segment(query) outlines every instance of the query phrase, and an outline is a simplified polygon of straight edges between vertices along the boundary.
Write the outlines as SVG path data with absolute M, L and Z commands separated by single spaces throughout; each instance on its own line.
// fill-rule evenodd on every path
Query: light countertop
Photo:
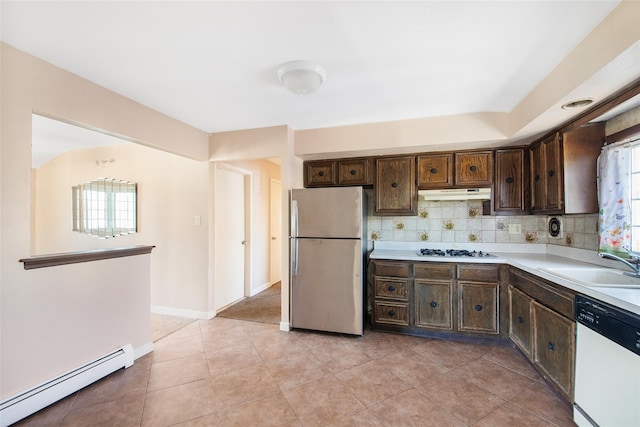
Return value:
M 526 246 L 527 251 L 517 252 L 512 249 L 523 249 L 522 247 L 508 248 L 501 248 L 496 245 L 492 247 L 466 248 L 472 250 L 480 250 L 490 253 L 496 257 L 490 258 L 466 257 L 427 257 L 419 255 L 419 248 L 411 245 L 407 250 L 391 245 L 381 245 L 377 244 L 377 248 L 370 254 L 370 259 L 382 259 L 427 262 L 482 263 L 492 263 L 507 264 L 582 294 L 599 300 L 640 315 L 640 288 L 623 288 L 586 286 L 580 282 L 559 277 L 541 269 L 558 267 L 587 268 L 602 268 L 605 263 L 607 268 L 611 268 L 611 263 L 598 262 L 598 263 L 587 262 L 582 259 L 595 260 L 590 253 L 595 251 L 579 251 L 554 248 L 550 248 L 552 253 L 547 253 L 546 245 Z M 557 251 L 578 258 L 559 256 Z M 501 251 L 501 249 L 509 249 L 509 251 Z

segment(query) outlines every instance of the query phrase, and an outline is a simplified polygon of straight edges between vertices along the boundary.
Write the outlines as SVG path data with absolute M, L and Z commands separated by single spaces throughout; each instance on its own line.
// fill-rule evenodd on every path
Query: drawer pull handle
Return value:
M 398 187 L 398 184 L 395 182 L 394 181 L 391 185 L 391 187 L 396 188 Z
M 508 184 L 512 184 L 514 181 L 515 180 L 511 177 L 507 177 L 506 180 L 506 181 Z
M 357 170 L 352 169 L 351 171 L 350 169 L 350 173 L 353 177 L 354 174 L 355 176 L 357 172 L 355 171 Z
M 474 307 L 476 311 L 481 311 L 483 309 L 482 305 L 478 304 L 476 305 L 474 306 L 476 307 Z
M 550 351 L 554 351 L 555 349 L 555 345 L 551 342 L 548 343 L 548 348 Z
M 475 165 L 471 165 L 473 166 L 470 166 L 470 170 L 473 172 L 476 172 L 477 168 Z
M 524 321 L 524 320 L 520 315 L 517 319 L 518 323 L 522 324 Z
M 429 171 L 433 174 L 436 174 L 437 172 L 437 168 L 433 168 Z
M 388 311 L 388 315 L 393 317 L 393 315 L 394 317 L 396 313 L 395 310 L 391 309 Z
M 436 301 L 431 301 L 430 304 L 431 307 L 434 308 L 438 306 L 436 305 L 438 305 Z
M 535 181 L 539 181 L 540 179 L 540 177 L 537 173 L 535 176 Z
M 395 291 L 395 286 L 391 285 L 388 286 L 388 291 L 392 292 Z
M 319 171 L 318 174 L 321 178 L 322 177 L 324 176 L 324 171 Z
M 549 177 L 553 177 L 555 175 L 555 171 L 552 169 L 548 171 L 548 173 Z

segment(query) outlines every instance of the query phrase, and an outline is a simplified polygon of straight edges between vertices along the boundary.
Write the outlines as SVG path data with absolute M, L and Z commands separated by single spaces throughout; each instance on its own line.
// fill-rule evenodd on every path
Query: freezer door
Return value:
M 297 205 L 297 212 L 292 212 L 292 222 L 297 216 L 297 236 L 304 237 L 337 238 L 363 238 L 363 217 L 364 213 L 363 198 L 363 191 L 361 187 L 336 187 L 334 188 L 322 188 L 296 189 L 292 190 L 292 211 Z
M 298 245 L 298 256 L 296 261 L 298 266 L 292 265 L 291 296 L 291 326 L 297 328 L 361 335 L 363 331 L 363 258 L 361 240 L 355 239 L 311 239 L 301 238 L 291 242 Z

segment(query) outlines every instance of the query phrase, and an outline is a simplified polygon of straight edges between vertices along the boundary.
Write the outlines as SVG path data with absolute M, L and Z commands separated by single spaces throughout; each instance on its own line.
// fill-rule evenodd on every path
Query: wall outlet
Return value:
M 509 234 L 521 234 L 521 224 L 510 224 L 508 225 L 509 229 Z
M 201 224 L 201 217 L 199 216 L 194 216 L 194 225 L 196 226 L 200 226 Z

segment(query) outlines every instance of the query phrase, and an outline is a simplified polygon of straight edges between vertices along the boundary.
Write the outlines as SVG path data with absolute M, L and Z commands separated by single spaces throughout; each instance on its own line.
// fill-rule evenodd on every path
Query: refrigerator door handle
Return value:
M 298 235 L 298 205 L 297 200 L 292 200 L 291 236 L 292 254 L 292 274 L 297 276 L 298 270 L 298 243 L 297 239 Z

